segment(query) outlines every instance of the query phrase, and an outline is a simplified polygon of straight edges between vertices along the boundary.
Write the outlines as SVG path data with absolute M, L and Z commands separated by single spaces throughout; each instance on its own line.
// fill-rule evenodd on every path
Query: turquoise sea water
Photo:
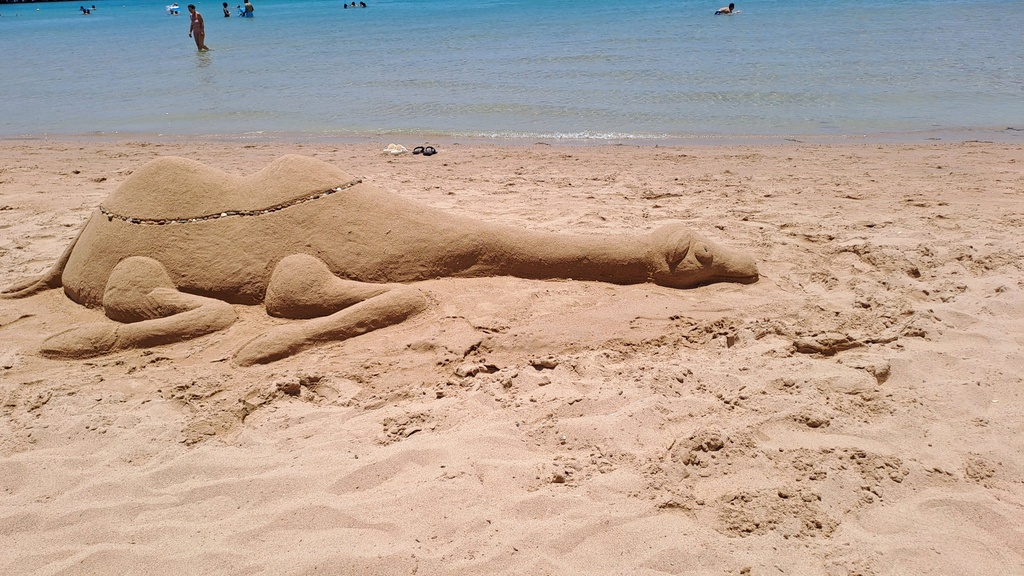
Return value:
M 254 0 L 256 18 L 237 18 L 222 15 L 220 1 L 196 3 L 206 22 L 208 53 L 198 53 L 188 34 L 187 0 L 179 16 L 167 16 L 163 0 L 86 0 L 99 8 L 87 17 L 78 11 L 79 2 L 0 4 L 0 137 L 72 135 L 343 138 L 363 135 L 412 134 L 427 136 L 617 140 L 808 136 L 824 138 L 875 137 L 914 140 L 938 133 L 1024 141 L 1024 14 L 1024 1 L 996 3 L 973 0 L 755 0 L 737 3 L 740 15 L 712 16 L 723 0 L 366 0 L 367 8 L 343 9 L 339 0 Z

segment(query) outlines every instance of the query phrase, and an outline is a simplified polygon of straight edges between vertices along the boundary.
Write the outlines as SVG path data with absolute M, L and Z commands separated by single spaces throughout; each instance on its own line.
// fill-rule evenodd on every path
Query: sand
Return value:
M 67 327 L 102 320 L 102 311 L 78 306 L 57 289 L 0 304 L 0 574 L 1024 574 L 1024 265 L 1024 145 L 981 143 L 718 146 L 697 147 L 438 144 L 436 156 L 382 154 L 387 141 L 349 144 L 9 141 L 0 141 L 0 283 L 5 285 L 47 270 L 99 203 L 134 170 L 159 155 L 183 156 L 243 176 L 285 153 L 323 159 L 385 190 L 453 213 L 545 231 L 584 234 L 642 233 L 672 220 L 756 257 L 762 278 L 755 285 L 719 284 L 692 289 L 501 277 L 418 281 L 431 306 L 406 322 L 266 365 L 240 368 L 230 358 L 244 342 L 290 320 L 268 317 L 261 306 L 234 305 L 239 320 L 224 331 L 181 343 L 76 361 L 46 359 L 36 354 L 43 338 Z

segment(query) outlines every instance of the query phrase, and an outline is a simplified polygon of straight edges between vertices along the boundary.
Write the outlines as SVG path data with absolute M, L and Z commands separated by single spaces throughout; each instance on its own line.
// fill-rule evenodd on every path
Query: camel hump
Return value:
M 102 203 L 106 211 L 126 217 L 144 219 L 175 219 L 196 217 L 233 211 L 256 211 L 337 187 L 352 181 L 352 176 L 330 164 L 308 157 L 297 155 L 287 155 L 277 159 L 261 170 L 248 176 L 236 176 L 190 159 L 167 156 L 150 161 L 134 172 Z

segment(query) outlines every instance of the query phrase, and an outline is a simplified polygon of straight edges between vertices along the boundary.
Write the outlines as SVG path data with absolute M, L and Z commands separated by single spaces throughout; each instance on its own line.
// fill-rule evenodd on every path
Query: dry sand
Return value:
M 986 144 L 665 147 L 442 144 L 436 157 L 383 155 L 384 142 L 358 144 L 62 142 L 0 140 L 0 283 L 5 285 L 48 269 L 97 205 L 132 171 L 156 156 L 180 155 L 243 175 L 288 152 L 316 156 L 385 189 L 452 212 L 539 229 L 580 233 L 638 232 L 678 219 L 719 242 L 755 254 L 763 277 L 756 285 L 721 284 L 683 291 L 654 286 L 503 278 L 434 280 L 417 284 L 433 302 L 428 311 L 400 325 L 263 366 L 238 368 L 229 357 L 245 341 L 279 323 L 258 307 L 235 306 L 241 319 L 227 330 L 192 341 L 82 361 L 46 360 L 35 353 L 43 338 L 70 325 L 100 320 L 103 313 L 75 305 L 57 289 L 0 305 L 0 574 L 862 574 L 1024 574 L 1024 264 L 1024 145 Z

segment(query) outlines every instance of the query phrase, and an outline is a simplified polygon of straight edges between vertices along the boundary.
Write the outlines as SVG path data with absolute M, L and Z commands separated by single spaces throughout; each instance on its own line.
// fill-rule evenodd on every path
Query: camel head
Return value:
M 656 284 L 674 288 L 688 288 L 718 282 L 755 283 L 759 278 L 758 269 L 753 258 L 749 255 L 725 248 L 705 238 L 682 225 L 676 224 L 663 227 L 651 232 L 653 266 L 651 277 Z

